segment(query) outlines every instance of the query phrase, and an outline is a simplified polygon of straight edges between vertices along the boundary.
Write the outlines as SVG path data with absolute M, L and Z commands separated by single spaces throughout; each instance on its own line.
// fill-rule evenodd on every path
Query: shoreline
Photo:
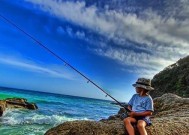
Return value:
M 189 98 L 182 98 L 178 96 L 173 94 L 168 93 L 166 94 L 165 94 L 160 97 L 154 99 L 154 105 L 155 111 L 153 115 L 152 122 L 152 126 L 150 126 L 146 127 L 148 134 L 149 135 L 155 135 L 159 134 L 164 135 L 178 135 L 176 134 L 183 135 L 188 135 L 189 133 L 188 126 L 189 128 Z M 45 135 L 52 135 L 56 134 L 67 135 L 87 135 L 91 134 L 100 135 L 127 135 L 127 133 L 125 129 L 123 124 L 123 120 L 120 119 L 120 116 L 121 112 L 120 111 L 117 115 L 111 116 L 107 119 L 106 119 L 99 121 L 78 121 L 66 122 L 57 126 L 52 128 L 45 133 Z M 136 135 L 139 135 L 137 129 L 135 129 Z

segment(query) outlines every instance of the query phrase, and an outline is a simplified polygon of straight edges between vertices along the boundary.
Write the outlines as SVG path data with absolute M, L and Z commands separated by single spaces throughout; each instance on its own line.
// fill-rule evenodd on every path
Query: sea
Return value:
M 45 132 L 51 128 L 56 126 L 67 121 L 82 120 L 92 120 L 97 121 L 108 118 L 111 115 L 117 114 L 119 110 L 119 106 L 110 103 L 113 101 L 95 99 L 89 98 L 80 97 L 65 95 L 49 93 L 33 91 L 14 89 L 0 88 L 0 100 L 14 97 L 23 98 L 27 99 L 28 102 L 32 102 L 37 104 L 38 108 L 37 110 L 15 109 L 7 109 L 4 113 L 2 117 L 0 117 L 0 135 L 44 135 Z

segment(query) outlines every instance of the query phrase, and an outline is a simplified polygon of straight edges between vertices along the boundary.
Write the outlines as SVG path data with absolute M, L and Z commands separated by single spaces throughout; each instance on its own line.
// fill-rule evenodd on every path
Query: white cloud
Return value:
M 85 33 L 86 32 L 82 31 L 77 30 L 75 33 L 73 30 L 70 26 L 66 26 L 65 30 L 63 27 L 59 26 L 58 26 L 56 30 L 57 32 L 58 33 L 62 35 L 68 34 L 66 35 L 68 35 L 72 38 L 76 38 L 86 40 L 85 37 Z
M 162 58 L 156 56 L 141 52 L 136 52 L 127 50 L 119 49 L 113 49 L 109 48 L 105 51 L 101 49 L 97 49 L 96 52 L 101 55 L 104 56 L 114 59 L 118 61 L 122 64 L 129 66 L 137 67 L 136 69 L 132 69 L 134 70 L 129 72 L 133 72 L 138 73 L 138 69 L 140 69 L 141 73 L 148 74 L 147 72 L 151 73 L 150 74 L 154 73 L 153 75 L 164 68 L 164 67 L 173 63 L 175 62 L 172 60 L 166 60 Z
M 183 57 L 187 55 L 189 51 L 189 14 L 189 10 L 188 6 L 189 2 L 185 0 L 175 1 L 168 6 L 163 10 L 168 12 L 163 15 L 161 15 L 151 9 L 147 9 L 138 15 L 131 13 L 125 13 L 120 11 L 110 10 L 107 8 L 103 11 L 99 11 L 97 7 L 93 6 L 87 7 L 85 2 L 65 2 L 61 1 L 49 0 L 25 0 L 38 5 L 43 10 L 52 14 L 61 19 L 63 19 L 75 24 L 93 31 L 120 45 L 124 47 L 129 47 L 134 50 L 128 50 L 124 49 L 122 50 L 117 47 L 114 48 L 107 45 L 97 49 L 96 48 L 96 53 L 113 59 L 127 65 L 131 65 L 140 67 L 144 68 L 148 65 L 148 69 L 156 69 L 157 71 L 162 68 L 171 64 L 181 57 Z M 175 3 L 180 6 L 178 15 L 175 13 L 179 9 L 174 7 L 176 6 Z M 137 44 L 128 44 L 128 40 Z M 87 36 L 83 34 L 79 33 L 76 35 L 83 36 Z M 142 52 L 133 51 L 138 49 Z M 180 16 L 183 19 L 179 19 Z M 72 34 L 72 31 L 68 31 Z
M 85 37 L 85 33 L 82 31 L 77 31 L 75 35 L 80 39 L 84 39 Z
M 66 31 L 70 37 L 73 37 L 73 31 L 71 27 L 67 26 L 66 29 Z
M 189 20 L 179 20 L 172 18 L 165 18 L 159 15 L 155 12 L 151 10 L 147 10 L 143 12 L 142 17 L 135 15 L 137 14 L 124 13 L 111 10 L 107 10 L 103 12 L 98 11 L 97 7 L 93 6 L 89 7 L 86 7 L 85 2 L 65 2 L 50 0 L 26 0 L 35 4 L 40 5 L 41 9 L 50 13 L 62 19 L 65 19 L 73 23 L 90 29 L 105 35 L 110 38 L 118 37 L 126 39 L 140 43 L 144 43 L 148 45 L 152 44 L 148 38 L 155 40 L 158 42 L 176 45 L 187 46 L 188 44 L 187 39 L 178 36 L 174 36 L 172 33 L 179 31 L 180 35 L 185 34 L 189 35 L 189 30 L 185 30 L 185 28 L 189 27 Z M 175 30 L 172 28 L 176 28 Z
M 14 57 L 10 56 L 1 56 L 0 61 L 0 63 L 13 66 L 15 68 L 21 68 L 22 70 L 34 72 L 44 74 L 42 75 L 49 76 L 59 78 L 70 79 L 68 80 L 73 80 L 76 78 L 68 69 L 64 69 L 68 67 L 66 67 L 53 65 L 47 65 L 49 66 L 45 65 L 43 66 L 40 64 L 35 63 L 32 61 L 28 60 Z

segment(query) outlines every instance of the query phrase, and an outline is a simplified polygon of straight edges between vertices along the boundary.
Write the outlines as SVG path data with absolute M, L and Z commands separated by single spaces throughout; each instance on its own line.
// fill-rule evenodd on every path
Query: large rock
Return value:
M 0 116 L 2 116 L 4 111 L 5 111 L 6 107 L 6 101 L 4 101 L 0 100 Z
M 23 108 L 33 110 L 39 109 L 38 108 L 36 104 L 27 102 L 27 99 L 21 98 L 8 98 L 4 101 L 6 101 L 6 104 L 7 108 Z
M 124 127 L 123 126 L 123 122 L 119 120 L 110 120 L 105 122 L 87 121 L 80 121 L 66 122 L 56 127 L 49 130 L 45 135 L 124 135 L 125 133 Z
M 0 116 L 2 116 L 4 111 L 7 109 L 5 108 L 21 108 L 33 110 L 39 109 L 38 108 L 36 104 L 27 102 L 27 100 L 23 98 L 8 98 L 4 100 L 0 100 Z
M 153 125 L 146 128 L 149 135 L 188 135 L 189 133 L 189 98 L 182 98 L 176 95 L 172 94 L 164 94 L 163 96 L 158 98 L 154 99 L 154 104 L 155 110 L 154 114 L 152 118 Z M 66 122 L 58 126 L 51 129 L 44 134 L 47 135 L 98 135 L 127 135 L 127 133 L 125 130 L 123 122 L 120 118 L 120 113 L 124 110 L 120 111 L 119 110 L 119 114 L 109 117 L 109 119 L 96 122 L 97 121 L 78 121 Z M 137 130 L 136 129 L 136 134 L 138 134 Z

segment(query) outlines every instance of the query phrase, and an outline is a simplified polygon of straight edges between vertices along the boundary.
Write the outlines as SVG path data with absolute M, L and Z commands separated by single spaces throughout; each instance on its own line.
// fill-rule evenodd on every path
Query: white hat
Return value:
M 149 91 L 154 90 L 153 86 L 152 88 L 151 85 L 151 80 L 150 79 L 142 78 L 138 78 L 137 82 L 134 84 L 133 85 L 134 87 L 138 87 L 143 88 Z

